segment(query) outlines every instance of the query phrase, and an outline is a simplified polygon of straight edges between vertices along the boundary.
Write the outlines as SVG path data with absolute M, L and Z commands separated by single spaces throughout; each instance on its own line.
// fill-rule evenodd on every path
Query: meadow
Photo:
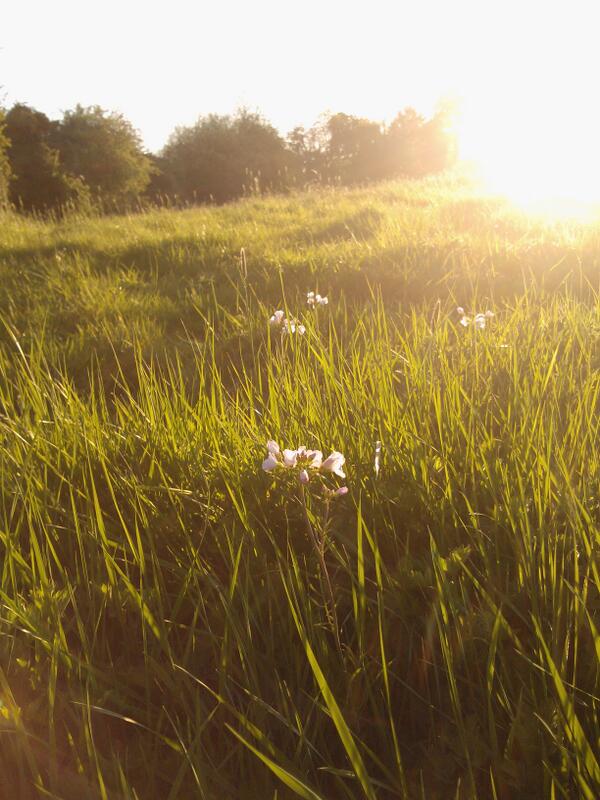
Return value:
M 600 543 L 600 223 L 547 219 L 518 211 L 502 199 L 484 196 L 458 176 L 244 200 L 219 207 L 45 220 L 6 214 L 0 219 L 0 798 L 278 800 L 597 798 L 600 794 L 600 613 L 598 547 Z M 272 440 L 282 448 L 343 453 L 345 478 L 308 463 L 261 468 Z M 299 322 L 295 333 L 269 321 L 276 309 Z M 307 305 L 309 290 L 328 297 L 328 305 Z M 474 315 L 493 312 L 476 325 Z

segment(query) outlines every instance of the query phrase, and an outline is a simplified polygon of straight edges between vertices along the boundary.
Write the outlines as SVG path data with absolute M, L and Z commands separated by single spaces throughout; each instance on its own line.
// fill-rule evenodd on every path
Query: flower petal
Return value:
M 299 482 L 302 484 L 307 484 L 310 480 L 308 472 L 304 469 L 299 473 Z
M 340 477 L 345 478 L 345 474 L 342 470 L 342 467 L 345 462 L 345 457 L 339 451 L 333 451 L 321 465 L 321 469 L 332 472 Z
M 321 451 L 315 450 L 306 450 L 305 456 L 309 461 L 309 467 L 317 469 L 321 467 L 323 459 L 323 455 Z
M 267 458 L 263 461 L 262 465 L 262 469 L 267 472 L 270 471 L 279 465 L 278 460 L 270 453 Z
M 267 450 L 269 454 L 276 455 L 274 456 L 279 455 L 280 452 L 280 448 L 277 442 L 273 440 L 269 440 L 267 443 Z
M 296 450 L 284 449 L 283 452 L 283 462 L 285 467 L 291 468 L 296 466 L 298 454 Z

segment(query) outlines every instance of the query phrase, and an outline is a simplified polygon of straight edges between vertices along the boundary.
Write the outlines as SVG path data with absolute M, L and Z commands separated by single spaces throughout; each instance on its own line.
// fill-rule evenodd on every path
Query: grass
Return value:
M 0 241 L 0 649 L 0 796 L 140 800 L 151 798 L 322 798 L 591 798 L 600 795 L 599 566 L 600 225 L 537 220 L 450 178 L 241 202 L 222 207 L 53 223 L 6 216 Z M 300 444 L 345 453 L 349 493 L 328 503 L 308 484 L 306 513 L 295 477 L 283 470 L 268 475 L 259 469 L 270 438 L 289 448 Z M 267 321 L 279 306 L 306 322 L 306 336 L 283 338 Z M 307 532 L 305 513 L 322 539 L 335 602 L 335 627 L 320 559 Z M 484 331 L 458 326 L 457 305 L 496 313 Z M 304 303 L 309 288 L 329 295 L 329 305 L 313 313 Z M 375 441 L 382 441 L 381 471 L 373 472 Z

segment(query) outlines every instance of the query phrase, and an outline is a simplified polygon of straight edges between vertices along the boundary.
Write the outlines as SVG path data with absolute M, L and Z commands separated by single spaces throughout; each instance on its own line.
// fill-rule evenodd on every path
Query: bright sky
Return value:
M 560 168 L 584 169 L 583 156 L 600 147 L 600 121 L 596 109 L 600 71 L 600 3 L 593 0 L 345 0 L 105 0 L 8 0 L 3 8 L 0 35 L 0 79 L 5 105 L 24 101 L 53 117 L 78 103 L 121 111 L 140 131 L 149 150 L 159 150 L 175 126 L 193 123 L 200 114 L 229 113 L 242 104 L 259 110 L 285 134 L 297 124 L 311 125 L 324 110 L 341 111 L 386 121 L 408 104 L 428 116 L 442 96 L 462 97 L 463 119 L 461 126 L 463 153 L 484 160 L 492 149 L 498 173 L 523 147 L 534 162 L 573 139 L 572 160 Z

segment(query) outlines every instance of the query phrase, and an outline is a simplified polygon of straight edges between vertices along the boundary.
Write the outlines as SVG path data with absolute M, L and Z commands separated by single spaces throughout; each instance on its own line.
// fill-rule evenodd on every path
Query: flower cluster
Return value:
M 484 313 L 478 313 L 472 318 L 466 315 L 464 307 L 457 307 L 457 312 L 460 316 L 459 322 L 462 326 L 467 327 L 472 323 L 473 323 L 476 329 L 485 329 L 488 320 L 495 316 L 492 311 L 488 310 Z
M 339 452 L 333 451 L 325 460 L 321 451 L 308 449 L 304 446 L 300 446 L 295 450 L 287 449 L 281 450 L 277 442 L 270 440 L 267 444 L 267 457 L 262 464 L 262 470 L 269 472 L 277 468 L 282 468 L 297 471 L 298 479 L 301 484 L 307 484 L 310 480 L 312 470 L 313 474 L 329 472 L 341 478 L 346 477 L 342 468 L 345 462 L 345 457 Z M 347 494 L 347 487 L 340 487 L 332 492 L 332 496 Z
M 270 325 L 276 327 L 280 327 L 283 335 L 298 333 L 299 335 L 303 335 L 306 331 L 305 326 L 294 319 L 287 319 L 283 310 L 278 310 L 269 318 Z
M 307 293 L 307 304 L 313 308 L 322 305 L 328 305 L 328 298 L 312 291 Z

